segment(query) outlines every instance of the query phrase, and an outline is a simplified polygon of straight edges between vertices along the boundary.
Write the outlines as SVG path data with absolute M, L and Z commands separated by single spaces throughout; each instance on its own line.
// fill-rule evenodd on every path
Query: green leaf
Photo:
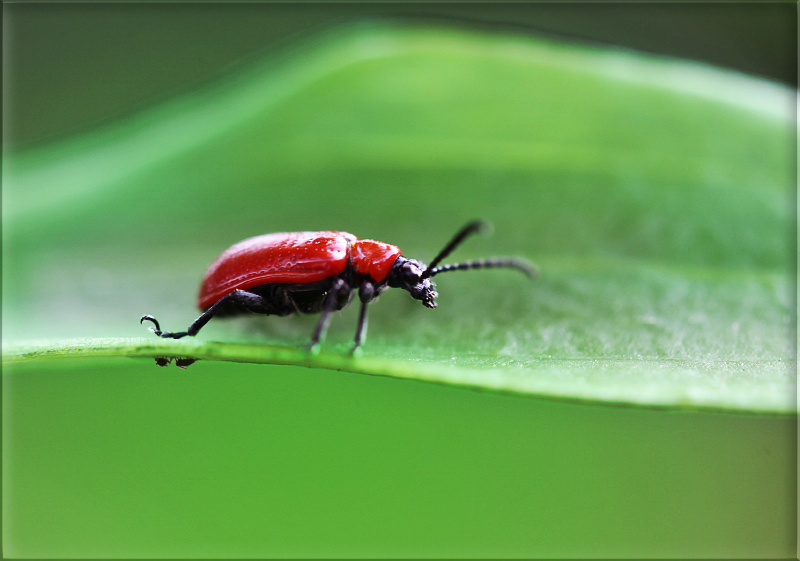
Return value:
M 304 44 L 171 101 L 79 137 L 5 158 L 3 170 L 3 281 L 4 361 L 47 356 L 168 356 L 314 366 L 570 400 L 779 413 L 794 412 L 791 263 L 792 92 L 770 83 L 691 63 L 614 50 L 547 42 L 528 37 L 426 27 L 385 25 L 348 28 Z M 494 237 L 470 240 L 453 259 L 516 254 L 535 261 L 543 274 L 533 283 L 513 271 L 481 271 L 437 277 L 440 308 L 429 312 L 402 294 L 387 293 L 371 309 L 369 336 L 361 357 L 346 355 L 356 318 L 351 308 L 339 315 L 320 354 L 312 357 L 298 351 L 313 329 L 314 318 L 252 318 L 211 322 L 196 340 L 129 339 L 144 332 L 137 318 L 151 312 L 170 330 L 184 329 L 194 318 L 194 291 L 205 267 L 224 248 L 245 237 L 275 231 L 337 229 L 399 245 L 407 256 L 428 261 L 463 223 L 479 216 L 495 223 Z

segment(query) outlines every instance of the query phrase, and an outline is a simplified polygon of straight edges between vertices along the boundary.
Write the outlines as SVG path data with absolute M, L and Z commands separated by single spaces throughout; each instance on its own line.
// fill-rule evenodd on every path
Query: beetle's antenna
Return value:
M 489 225 L 486 221 L 476 220 L 469 223 L 461 229 L 439 253 L 428 266 L 422 275 L 423 279 L 433 276 L 437 265 L 446 257 L 459 245 L 460 245 L 467 236 L 473 233 L 488 230 Z
M 519 270 L 531 278 L 538 276 L 538 270 L 535 265 L 525 260 L 512 258 L 490 258 L 488 259 L 482 259 L 453 264 L 445 265 L 430 270 L 429 276 L 434 276 L 440 273 L 458 270 L 463 270 L 485 268 L 513 268 Z

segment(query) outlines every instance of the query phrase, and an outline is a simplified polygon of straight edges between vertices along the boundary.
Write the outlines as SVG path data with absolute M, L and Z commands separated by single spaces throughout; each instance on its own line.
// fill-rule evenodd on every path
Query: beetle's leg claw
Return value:
M 146 320 L 152 322 L 156 328 L 150 327 L 149 330 L 158 336 L 161 336 L 162 332 L 160 328 L 159 322 L 151 315 L 145 314 L 140 319 L 140 325 Z
M 184 369 L 197 361 L 198 359 L 191 358 L 185 357 L 181 358 L 177 357 L 175 359 L 175 364 L 178 368 Z

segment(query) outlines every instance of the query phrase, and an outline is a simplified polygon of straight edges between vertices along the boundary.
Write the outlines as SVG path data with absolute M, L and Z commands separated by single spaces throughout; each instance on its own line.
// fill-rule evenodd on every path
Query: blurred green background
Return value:
M 366 355 L 414 361 L 518 367 L 541 359 L 645 358 L 653 369 L 605 376 L 578 367 L 547 372 L 550 379 L 602 399 L 603 388 L 626 386 L 633 393 L 681 392 L 696 377 L 710 390 L 781 396 L 793 374 L 791 273 L 791 130 L 758 113 L 761 89 L 752 89 L 754 112 L 736 113 L 707 100 L 684 97 L 630 73 L 623 50 L 614 73 L 591 78 L 570 48 L 535 46 L 558 62 L 527 74 L 526 34 L 587 46 L 603 43 L 704 61 L 794 86 L 796 79 L 796 7 L 792 4 L 691 5 L 387 4 L 94 5 L 6 4 L 4 10 L 3 340 L 37 337 L 140 336 L 137 315 L 150 311 L 175 330 L 192 320 L 197 279 L 210 259 L 238 238 L 269 231 L 334 228 L 399 244 L 410 256 L 428 259 L 461 222 L 480 215 L 496 222 L 494 238 L 475 240 L 458 255 L 523 254 L 541 265 L 544 277 L 531 288 L 511 274 L 442 280 L 441 307 L 433 317 L 398 295 L 386 294 L 375 308 Z M 796 418 L 749 413 L 746 398 L 738 415 L 692 411 L 625 408 L 524 398 L 327 370 L 200 361 L 187 371 L 157 368 L 148 359 L 42 360 L 3 366 L 3 543 L 7 557 L 792 557 L 796 547 Z M 302 343 L 314 322 L 303 319 L 208 325 L 208 339 Z M 329 346 L 345 349 L 355 318 L 351 309 L 333 322 Z M 673 361 L 708 361 L 708 369 L 675 375 Z M 446 28 L 440 34 L 390 24 L 398 19 Z M 710 363 L 741 360 L 728 370 Z
M 24 3 L 4 4 L 4 149 L 29 146 L 79 131 L 136 110 L 210 80 L 253 58 L 333 26 L 365 19 L 407 19 L 473 25 L 511 31 L 527 31 L 586 43 L 609 44 L 705 62 L 795 85 L 797 72 L 795 6 L 792 2 L 723 4 L 703 3 L 664 4 L 442 3 L 392 3 L 242 4 L 234 6 L 207 4 L 65 4 Z

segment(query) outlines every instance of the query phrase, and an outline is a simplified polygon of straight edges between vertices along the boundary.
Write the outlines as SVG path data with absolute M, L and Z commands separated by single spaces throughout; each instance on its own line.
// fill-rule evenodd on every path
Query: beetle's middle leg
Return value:
M 339 299 L 346 293 L 350 293 L 351 289 L 347 282 L 340 278 L 335 281 L 325 298 L 320 319 L 314 332 L 311 340 L 307 347 L 307 351 L 313 352 L 317 349 L 320 342 L 324 337 L 329 324 L 332 312 L 336 310 L 339 306 Z
M 358 323 L 353 346 L 351 350 L 351 354 L 355 354 L 365 339 L 367 328 L 367 307 L 370 302 L 377 297 L 378 292 L 372 282 L 366 281 L 361 286 L 359 290 L 359 298 L 361 302 L 361 306 L 359 316 Z

